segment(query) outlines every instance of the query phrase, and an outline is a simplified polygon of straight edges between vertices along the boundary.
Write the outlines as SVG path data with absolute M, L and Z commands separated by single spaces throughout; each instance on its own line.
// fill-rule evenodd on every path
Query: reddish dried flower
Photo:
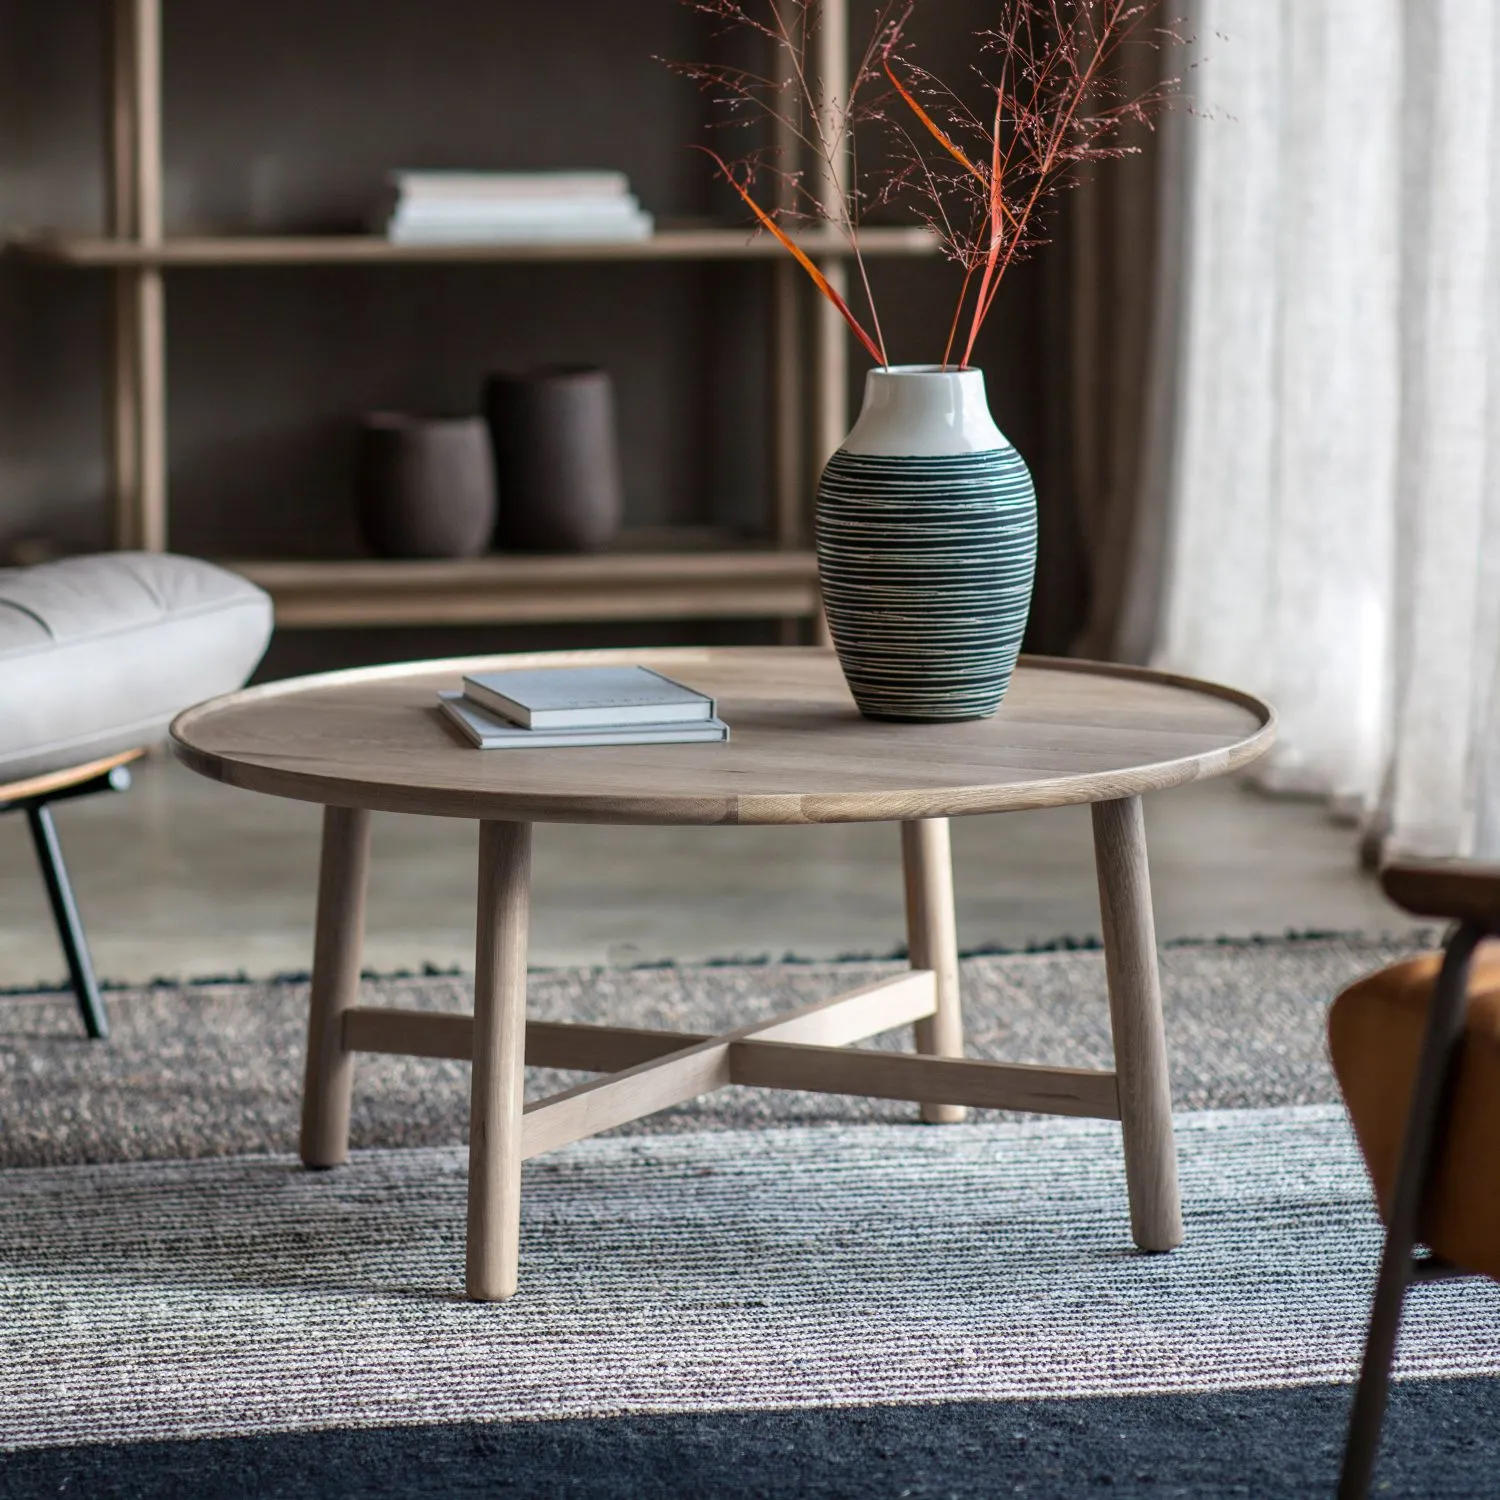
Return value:
M 850 73 L 848 98 L 828 100 L 811 62 L 810 42 L 817 22 L 817 0 L 683 0 L 694 9 L 768 40 L 780 62 L 774 75 L 708 64 L 674 64 L 724 105 L 724 123 L 760 127 L 770 122 L 777 136 L 800 147 L 814 163 L 811 179 L 763 146 L 728 163 L 717 153 L 709 153 L 762 223 L 793 249 L 783 227 L 815 220 L 833 225 L 848 240 L 869 310 L 871 331 L 799 255 L 874 358 L 889 363 L 859 245 L 861 210 L 868 203 L 904 203 L 929 225 L 964 275 L 943 362 L 950 363 L 966 306 L 970 317 L 959 365 L 965 368 L 1007 269 L 1047 240 L 1043 216 L 1048 202 L 1089 164 L 1134 153 L 1124 133 L 1129 124 L 1149 125 L 1176 85 L 1174 79 L 1138 93 L 1121 84 L 1123 53 L 1130 47 L 1160 47 L 1181 39 L 1158 19 L 1159 0 L 995 0 L 996 22 L 976 35 L 979 96 L 994 103 L 982 115 L 914 60 L 904 34 L 916 0 L 889 0 L 879 9 L 868 45 Z M 894 158 L 869 175 L 857 170 L 859 142 L 873 129 L 894 146 Z M 763 175 L 775 180 L 778 200 L 768 208 L 752 192 Z

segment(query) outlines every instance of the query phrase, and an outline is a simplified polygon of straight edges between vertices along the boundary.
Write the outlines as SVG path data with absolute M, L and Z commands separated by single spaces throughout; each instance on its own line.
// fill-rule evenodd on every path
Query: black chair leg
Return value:
M 68 877 L 50 808 L 44 803 L 27 805 L 25 811 L 67 963 L 72 984 L 88 1036 L 95 1039 L 108 1037 L 108 1021 L 100 994 L 80 916 Z
M 1413 1280 L 1421 1279 L 1422 1263 L 1412 1260 L 1429 1169 L 1439 1148 L 1452 1065 L 1465 1023 L 1470 966 L 1474 950 L 1486 933 L 1467 922 L 1450 937 L 1432 999 L 1418 1068 L 1413 1087 L 1361 1371 L 1353 1405 L 1338 1494 L 1339 1500 L 1365 1500 L 1377 1455 L 1406 1290 Z
M 1409 1278 L 1413 1241 L 1392 1231 L 1387 1235 L 1378 1276 L 1362 1364 L 1352 1408 L 1337 1500 L 1363 1500 L 1367 1496 L 1377 1455 L 1389 1391 L 1390 1377 Z

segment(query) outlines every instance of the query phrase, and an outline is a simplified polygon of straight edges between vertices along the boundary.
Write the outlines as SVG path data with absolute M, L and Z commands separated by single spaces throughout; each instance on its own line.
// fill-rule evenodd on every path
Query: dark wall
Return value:
M 630 519 L 635 525 L 692 520 L 754 526 L 766 488 L 763 348 L 769 278 L 765 266 L 641 266 L 227 269 L 169 272 L 171 545 L 202 554 L 346 554 L 357 551 L 348 492 L 355 418 L 364 409 L 472 410 L 485 370 L 560 360 L 603 363 L 618 379 Z M 717 48 L 709 23 L 675 0 L 558 0 L 548 7 L 505 0 L 197 0 L 165 6 L 167 218 L 170 232 L 317 232 L 356 228 L 389 166 L 622 167 L 658 216 L 731 212 L 734 205 L 689 144 L 703 138 L 704 101 L 658 59 L 702 58 Z M 0 547 L 35 536 L 84 547 L 105 542 L 102 358 L 106 311 L 102 274 L 37 270 L 6 260 L 0 273 Z M 103 1 L 0 0 L 0 230 L 100 228 Z M 1058 444 L 1048 428 L 1046 266 L 1013 272 L 981 350 L 997 419 L 1036 466 L 1044 495 Z M 947 264 L 881 265 L 875 277 L 894 359 L 936 358 L 947 329 L 958 278 Z M 917 18 L 923 55 L 938 71 L 961 76 L 969 59 L 968 29 L 986 17 L 983 0 L 931 0 Z M 314 655 L 404 654 L 400 633 L 330 637 Z M 641 633 L 588 628 L 583 639 L 641 639 Z

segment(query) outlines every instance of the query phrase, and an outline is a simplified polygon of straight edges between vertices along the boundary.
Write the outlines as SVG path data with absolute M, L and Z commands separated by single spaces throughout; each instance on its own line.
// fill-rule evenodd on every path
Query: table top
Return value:
M 988 720 L 932 725 L 871 722 L 858 715 L 832 652 L 821 648 L 673 648 L 490 656 L 360 669 L 278 682 L 221 697 L 183 712 L 172 725 L 173 751 L 189 767 L 210 778 L 265 793 L 326 804 L 432 815 L 533 822 L 652 824 L 799 824 L 956 816 L 1110 800 L 1220 775 L 1256 759 L 1273 742 L 1274 714 L 1266 704 L 1232 689 L 1129 667 L 1023 657 L 999 713 Z M 438 690 L 458 688 L 466 671 L 604 663 L 647 665 L 714 697 L 733 734 L 729 743 L 482 751 L 461 740 L 435 706 Z

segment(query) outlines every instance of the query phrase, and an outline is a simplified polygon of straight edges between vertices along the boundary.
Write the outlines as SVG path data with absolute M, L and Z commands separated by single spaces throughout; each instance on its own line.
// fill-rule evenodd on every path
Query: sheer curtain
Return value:
M 1372 846 L 1389 852 L 1500 855 L 1500 102 L 1500 9 L 1495 0 L 1197 0 L 1190 23 L 1203 61 L 1187 75 L 1198 115 L 1174 122 L 1186 147 L 1169 213 L 1181 217 L 1180 259 L 1157 359 L 1172 383 L 1156 424 L 1168 521 L 1155 657 L 1160 665 L 1238 683 L 1273 700 L 1281 714 L 1281 742 L 1261 773 L 1269 788 L 1325 795 L 1362 820 Z

